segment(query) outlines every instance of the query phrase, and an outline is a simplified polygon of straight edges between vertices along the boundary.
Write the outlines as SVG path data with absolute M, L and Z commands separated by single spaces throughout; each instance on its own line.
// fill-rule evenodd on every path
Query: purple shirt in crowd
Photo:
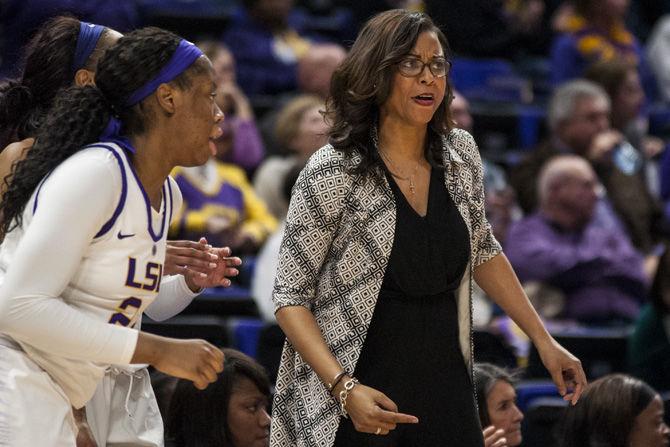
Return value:
M 643 268 L 644 258 L 634 248 L 625 234 L 616 226 L 601 226 L 596 218 L 580 231 L 566 231 L 549 221 L 540 213 L 536 212 L 513 224 L 506 241 L 505 252 L 521 281 L 541 281 L 559 289 L 565 294 L 566 300 L 563 317 L 585 321 L 632 320 L 637 316 L 641 303 L 646 295 L 647 282 Z
M 224 162 L 232 163 L 242 168 L 248 173 L 254 171 L 263 160 L 265 155 L 265 151 L 262 139 L 254 121 L 252 120 L 243 120 L 237 117 L 233 116 L 223 120 L 220 125 L 223 132 L 221 140 L 232 134 L 232 147 L 223 157 Z

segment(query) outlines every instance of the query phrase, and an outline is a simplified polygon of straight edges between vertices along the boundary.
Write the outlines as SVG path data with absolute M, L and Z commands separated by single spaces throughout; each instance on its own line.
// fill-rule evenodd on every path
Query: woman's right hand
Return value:
M 149 363 L 163 373 L 192 381 L 197 389 L 204 389 L 211 383 L 216 381 L 219 373 L 223 370 L 224 355 L 222 351 L 213 345 L 203 340 L 195 339 L 184 340 L 162 337 L 150 334 L 141 331 L 131 363 Z
M 507 441 L 505 437 L 505 431 L 502 429 L 496 429 L 494 425 L 490 425 L 483 430 L 484 443 L 485 447 L 508 447 Z
M 361 384 L 357 384 L 349 393 L 346 400 L 345 408 L 356 430 L 361 432 L 384 435 L 395 429 L 397 424 L 402 423 L 418 423 L 418 418 L 414 416 L 398 412 L 398 407 L 391 399 L 381 392 L 365 385 Z M 337 395 L 339 400 L 339 390 L 337 390 Z

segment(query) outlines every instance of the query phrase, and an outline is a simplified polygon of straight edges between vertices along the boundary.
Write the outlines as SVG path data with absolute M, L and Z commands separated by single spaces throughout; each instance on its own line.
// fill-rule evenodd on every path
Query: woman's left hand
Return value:
M 536 345 L 537 349 L 544 365 L 549 372 L 560 393 L 564 400 L 570 401 L 573 406 L 577 403 L 587 383 L 586 377 L 580 361 L 552 338 L 550 337 L 546 343 Z
M 239 272 L 237 268 L 243 263 L 239 257 L 232 257 L 231 249 L 227 247 L 218 248 L 212 247 L 209 252 L 216 255 L 219 259 L 215 261 L 216 266 L 207 273 L 203 273 L 189 270 L 184 273 L 187 283 L 192 290 L 196 290 L 202 288 L 223 286 L 227 287 L 231 285 L 230 277 L 238 276 Z M 206 238 L 201 238 L 199 243 L 203 244 L 207 244 Z
M 164 264 L 164 274 L 168 275 L 183 274 L 190 270 L 196 272 L 207 274 L 215 268 L 215 263 L 218 259 L 215 254 L 210 252 L 211 248 L 206 242 L 206 239 L 202 238 L 200 242 L 181 240 L 167 240 L 166 257 Z M 204 239 L 205 243 L 201 243 Z

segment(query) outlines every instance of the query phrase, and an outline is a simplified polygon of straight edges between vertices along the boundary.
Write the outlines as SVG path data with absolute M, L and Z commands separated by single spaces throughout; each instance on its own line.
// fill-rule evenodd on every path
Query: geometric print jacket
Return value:
M 312 312 L 327 344 L 344 369 L 350 373 L 354 370 L 365 339 L 393 245 L 396 215 L 394 196 L 386 179 L 382 182 L 369 175 L 357 175 L 349 172 L 349 168 L 360 161 L 359 155 L 348 158 L 327 144 L 313 155 L 301 173 L 293 189 L 279 259 L 273 294 L 276 309 L 286 306 L 304 306 Z M 472 367 L 472 269 L 501 253 L 501 247 L 494 237 L 484 212 L 483 170 L 477 146 L 470 133 L 455 128 L 443 140 L 443 161 L 445 168 L 445 184 L 469 231 L 471 252 L 470 262 L 457 293 L 460 346 L 468 366 Z M 340 419 L 339 405 L 313 371 L 287 341 L 283 350 L 274 397 L 270 446 L 275 447 L 332 447 Z

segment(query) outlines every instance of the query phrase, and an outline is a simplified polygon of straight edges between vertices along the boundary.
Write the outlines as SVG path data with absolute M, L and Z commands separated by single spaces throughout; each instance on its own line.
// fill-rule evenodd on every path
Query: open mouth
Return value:
M 432 105 L 434 101 L 434 97 L 433 94 L 425 93 L 412 97 L 413 100 L 421 105 Z

